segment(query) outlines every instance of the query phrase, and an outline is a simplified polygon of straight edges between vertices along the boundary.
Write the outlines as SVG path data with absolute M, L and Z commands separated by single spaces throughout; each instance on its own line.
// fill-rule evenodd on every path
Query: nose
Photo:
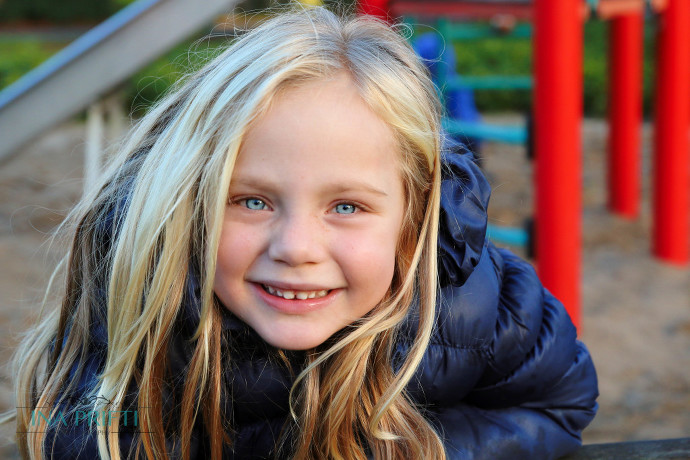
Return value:
M 308 264 L 315 264 L 324 260 L 326 250 L 324 242 L 325 230 L 318 217 L 297 214 L 283 216 L 276 224 L 269 243 L 268 254 L 271 260 L 283 263 L 293 267 Z

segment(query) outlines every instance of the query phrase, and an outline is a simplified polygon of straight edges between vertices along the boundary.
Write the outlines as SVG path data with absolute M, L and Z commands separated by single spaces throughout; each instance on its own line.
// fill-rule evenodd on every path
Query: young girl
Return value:
M 73 244 L 68 258 L 63 306 L 30 332 L 17 357 L 17 429 L 20 451 L 29 458 L 305 458 L 376 459 L 555 458 L 578 448 L 582 430 L 595 415 L 597 390 L 594 368 L 561 304 L 542 287 L 530 265 L 485 240 L 489 186 L 468 153 L 441 152 L 440 111 L 434 86 L 407 42 L 386 24 L 369 18 L 343 19 L 321 8 L 280 15 L 245 35 L 156 106 L 134 129 L 96 194 L 77 207 Z

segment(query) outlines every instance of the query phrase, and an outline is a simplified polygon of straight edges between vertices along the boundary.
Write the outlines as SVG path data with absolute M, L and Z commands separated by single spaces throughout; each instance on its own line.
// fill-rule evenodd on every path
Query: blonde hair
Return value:
M 306 368 L 298 375 L 290 392 L 290 405 L 296 428 L 293 438 L 282 437 L 294 458 L 365 458 L 368 448 L 376 458 L 446 458 L 438 433 L 404 392 L 426 350 L 435 320 L 437 264 L 436 258 L 440 193 L 439 124 L 440 111 L 432 81 L 405 39 L 385 23 L 369 17 L 345 18 L 320 7 L 277 15 L 246 34 L 159 103 L 134 128 L 97 193 L 83 201 L 72 214 L 76 227 L 67 265 L 67 284 L 62 306 L 31 331 L 18 352 L 17 409 L 18 445 L 25 456 L 41 459 L 48 449 L 45 433 L 28 427 L 34 407 L 59 407 L 76 388 L 91 350 L 97 325 L 107 325 L 107 345 L 103 352 L 104 367 L 89 395 L 122 404 L 135 387 L 141 434 L 135 452 L 151 458 L 168 458 L 165 434 L 176 433 L 183 458 L 189 458 L 192 427 L 201 420 L 209 437 L 212 458 L 220 458 L 224 445 L 233 443 L 222 411 L 221 308 L 214 299 L 213 288 L 217 247 L 233 167 L 245 132 L 282 89 L 345 71 L 353 78 L 364 101 L 391 127 L 399 146 L 407 206 L 390 294 L 352 328 L 307 354 Z M 179 424 L 162 428 L 167 357 L 173 329 L 183 313 L 186 285 L 192 271 L 199 279 L 199 319 L 179 407 Z M 416 334 L 402 363 L 394 362 L 393 353 L 402 323 L 414 307 Z M 118 430 L 109 427 L 97 437 L 101 457 L 120 458 Z

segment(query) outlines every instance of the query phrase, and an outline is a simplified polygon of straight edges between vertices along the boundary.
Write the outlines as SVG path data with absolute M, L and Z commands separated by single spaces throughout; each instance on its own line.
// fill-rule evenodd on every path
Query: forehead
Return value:
M 344 72 L 331 79 L 311 81 L 283 91 L 275 97 L 269 109 L 256 120 L 245 136 L 235 169 L 235 175 L 247 172 L 262 172 L 266 174 L 281 171 L 300 176 L 302 180 L 325 179 L 329 176 L 348 177 L 381 181 L 399 177 L 400 154 L 392 129 L 368 107 L 352 79 Z

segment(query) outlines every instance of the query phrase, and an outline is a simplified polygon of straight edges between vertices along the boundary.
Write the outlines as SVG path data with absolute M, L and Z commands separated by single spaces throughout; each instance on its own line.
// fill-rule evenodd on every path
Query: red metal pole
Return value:
M 690 252 L 690 139 L 690 52 L 687 47 L 690 42 L 690 3 L 686 0 L 668 0 L 666 8 L 660 16 L 656 86 L 656 109 L 654 149 L 653 244 L 653 254 L 660 259 L 675 264 L 684 265 L 688 263 Z
M 383 19 L 387 20 L 389 15 L 389 0 L 358 0 L 357 10 L 359 14 L 363 14 L 377 16 Z
M 642 118 L 642 96 L 643 12 L 639 11 L 617 16 L 610 21 L 610 33 L 609 113 L 610 121 L 608 178 L 609 196 L 608 208 L 620 216 L 633 219 L 639 215 L 639 201 L 641 188 L 640 143 L 640 130 Z
M 534 0 L 534 62 L 535 78 L 534 99 L 535 121 L 535 177 L 536 181 L 535 250 L 539 275 L 546 288 L 562 301 L 577 327 L 580 323 L 581 206 L 581 149 L 580 128 L 582 113 L 583 3 L 579 0 Z

